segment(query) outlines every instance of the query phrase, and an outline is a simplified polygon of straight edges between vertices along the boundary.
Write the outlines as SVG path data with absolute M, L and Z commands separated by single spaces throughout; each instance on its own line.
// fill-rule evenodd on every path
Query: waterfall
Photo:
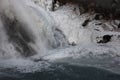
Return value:
M 112 32 L 112 26 L 108 26 L 109 29 L 108 32 L 103 29 L 106 28 L 109 23 L 106 23 L 106 27 L 102 28 L 104 25 L 102 27 L 102 21 L 99 21 L 93 20 L 94 15 L 86 14 L 88 13 L 81 15 L 77 15 L 75 10 L 79 7 L 76 6 L 67 4 L 63 6 L 54 12 L 50 12 L 45 10 L 31 1 L 32 0 L 0 0 L 0 67 L 9 69 L 14 68 L 24 72 L 25 71 L 29 71 L 27 72 L 38 71 L 42 66 L 41 70 L 44 67 L 48 68 L 49 64 L 49 61 L 62 62 L 66 62 L 76 64 L 90 65 L 99 67 L 102 66 L 113 68 L 113 65 L 117 63 L 118 68 L 114 67 L 115 70 L 119 69 L 120 66 L 118 65 L 119 61 L 120 53 L 119 55 L 120 49 L 120 44 L 119 46 L 120 39 L 119 32 Z M 104 43 L 97 44 L 97 39 L 102 41 L 101 42 L 105 42 L 104 39 L 102 40 L 102 36 L 107 35 L 112 35 L 111 37 L 107 42 L 109 43 Z M 85 19 L 90 19 L 90 21 L 87 26 L 82 27 L 82 24 L 87 20 Z M 116 37 L 115 41 L 113 40 L 112 36 Z M 117 20 L 116 25 L 120 23 L 119 20 L 118 22 Z M 96 63 L 99 65 L 101 66 L 97 66 Z M 111 38 L 111 40 L 110 44 L 109 42 Z M 113 44 L 116 42 L 118 44 Z
M 24 0 L 1 0 L 0 3 L 1 8 L 0 11 L 0 17 L 1 21 L 0 25 L 1 31 L 0 38 L 0 48 L 1 54 L 2 56 L 6 54 L 6 55 L 10 55 L 11 52 L 11 54 L 15 54 L 17 55 L 12 55 L 13 58 L 13 56 L 16 57 L 20 56 L 25 57 L 31 56 L 37 54 L 38 54 L 41 56 L 45 55 L 46 54 L 48 50 L 59 47 L 64 44 L 65 45 L 67 41 L 68 40 L 64 39 L 66 37 L 61 37 L 64 36 L 56 27 L 54 19 L 51 17 L 49 13 L 45 11 L 41 8 L 40 7 L 38 8 L 35 4 L 27 5 Z M 60 39 L 63 40 L 63 42 L 60 42 Z M 3 48 L 2 45 L 5 47 L 7 47 L 8 48 Z M 60 35 L 60 36 L 57 36 L 57 34 Z M 58 38 L 59 40 L 59 41 L 57 40 Z M 31 0 L 27 0 L 29 1 Z M 8 52 L 6 52 L 7 50 Z M 9 51 L 8 50 L 9 48 Z

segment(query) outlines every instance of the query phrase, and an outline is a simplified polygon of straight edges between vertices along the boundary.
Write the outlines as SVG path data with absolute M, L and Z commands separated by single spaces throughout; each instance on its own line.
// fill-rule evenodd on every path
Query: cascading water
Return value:
M 71 5 L 69 6 L 63 7 L 64 11 L 60 10 L 60 12 L 56 12 L 57 14 L 50 12 L 45 11 L 44 9 L 40 7 L 35 4 L 30 0 L 0 0 L 0 61 L 0 71 L 4 68 L 9 69 L 13 68 L 19 70 L 17 71 L 26 72 L 33 72 L 41 70 L 45 68 L 49 69 L 50 64 L 49 61 L 52 62 L 67 62 L 72 64 L 81 65 L 91 66 L 103 68 L 107 68 L 111 70 L 115 72 L 116 72 L 120 73 L 119 66 L 119 49 L 119 45 L 111 47 L 111 45 L 99 45 L 95 43 L 93 39 L 96 39 L 96 35 L 98 34 L 98 31 L 94 31 L 92 27 L 90 26 L 96 26 L 92 24 L 97 24 L 97 21 L 91 21 L 92 25 L 90 24 L 86 27 L 91 27 L 88 29 L 84 28 L 80 25 L 85 21 L 86 15 L 78 16 L 74 15 L 70 15 L 74 13 L 71 9 Z M 116 68 L 113 68 L 114 63 L 115 65 L 117 64 Z M 75 23 L 72 22 L 74 19 Z M 87 15 L 87 19 L 89 15 Z M 108 64 L 110 67 L 108 68 Z M 99 26 L 95 27 L 98 28 Z M 72 8 L 74 8 L 73 5 Z
M 36 8 L 36 6 L 35 5 L 31 5 L 25 6 L 25 5 L 24 1 L 14 0 L 2 0 L 1 3 L 2 5 L 5 2 L 6 7 L 1 6 L 1 19 L 3 27 L 2 27 L 4 31 L 0 33 L 2 33 L 4 32 L 6 34 L 1 37 L 1 40 L 3 36 L 7 37 L 6 40 L 7 42 L 13 46 L 14 46 L 16 52 L 20 53 L 22 56 L 26 57 L 31 55 L 40 54 L 41 56 L 44 55 L 45 51 L 47 52 L 47 50 L 51 49 L 53 46 L 54 48 L 60 46 L 62 43 L 56 41 L 55 36 L 58 37 L 60 36 L 56 36 L 58 35 L 53 33 L 59 33 L 57 34 L 64 35 L 58 32 L 61 32 L 55 28 L 55 23 L 51 16 L 42 9 L 40 8 Z M 59 40 L 63 38 L 61 37 L 60 37 Z M 2 40 L 1 43 L 3 43 Z M 17 5 L 17 9 L 16 7 Z M 5 52 L 4 54 L 6 54 Z

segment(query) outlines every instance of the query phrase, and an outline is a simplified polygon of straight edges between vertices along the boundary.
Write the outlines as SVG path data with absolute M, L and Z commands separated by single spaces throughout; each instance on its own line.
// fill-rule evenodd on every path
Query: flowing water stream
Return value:
M 82 42 L 80 45 L 70 44 L 69 41 L 68 37 L 64 34 L 63 30 L 61 30 L 57 27 L 56 22 L 52 15 L 48 12 L 41 8 L 36 5 L 29 0 L 1 0 L 0 3 L 0 80 L 119 80 L 120 78 L 120 69 L 119 56 L 114 55 L 117 53 L 113 48 L 105 46 L 98 46 L 92 43 L 92 39 L 90 42 L 90 34 L 86 37 L 85 37 L 81 35 L 81 37 L 89 40 L 81 40 Z M 84 41 L 89 41 L 89 43 L 87 44 L 81 44 L 84 43 L 88 43 Z

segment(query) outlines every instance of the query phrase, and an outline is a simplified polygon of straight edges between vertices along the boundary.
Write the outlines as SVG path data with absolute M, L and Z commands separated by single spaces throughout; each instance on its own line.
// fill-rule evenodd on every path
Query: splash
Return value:
M 96 66 L 100 65 L 101 68 L 101 66 L 108 67 L 108 65 L 114 70 L 119 72 L 119 52 L 120 48 L 119 45 L 106 44 L 98 44 L 95 42 L 97 37 L 106 33 L 102 34 L 104 30 L 100 25 L 98 26 L 94 25 L 100 23 L 99 21 L 94 21 L 93 19 L 93 15 L 86 14 L 79 16 L 75 14 L 79 11 L 75 12 L 73 11 L 74 7 L 73 5 L 68 5 L 64 6 L 56 12 L 52 12 L 46 11 L 42 8 L 33 3 L 31 0 L 1 0 L 0 3 L 0 61 L 0 68 L 17 68 L 17 70 L 25 72 L 33 72 L 41 70 L 44 66 L 44 68 L 48 68 L 50 66 L 49 61 L 52 62 L 66 62 L 74 64 L 83 64 L 87 65 L 89 64 L 93 64 Z M 86 27 L 82 27 L 82 23 L 89 18 L 92 20 Z M 112 65 L 118 65 L 116 66 L 118 67 L 113 69 Z M 108 33 L 107 34 L 113 35 L 113 34 L 115 32 Z M 119 34 L 119 33 L 115 33 L 114 35 L 120 35 Z M 100 31 L 95 31 L 98 30 Z M 104 60 L 105 62 L 102 61 Z
M 5 30 L 5 35 L 2 35 L 6 37 L 7 35 L 7 39 L 6 41 L 13 45 L 17 52 L 23 55 L 24 56 L 30 56 L 36 54 L 44 55 L 47 51 L 48 50 L 52 48 L 52 47 L 56 47 L 60 45 L 60 42 L 56 42 L 56 40 L 54 36 L 55 31 L 58 32 L 60 31 L 56 31 L 54 19 L 45 11 L 41 8 L 39 6 L 39 9 L 36 5 L 32 4 L 32 5 L 30 4 L 28 5 L 23 2 L 25 1 L 13 0 L 2 0 L 1 3 L 1 4 L 5 4 L 5 5 L 1 7 L 1 19 L 3 27 L 4 32 Z

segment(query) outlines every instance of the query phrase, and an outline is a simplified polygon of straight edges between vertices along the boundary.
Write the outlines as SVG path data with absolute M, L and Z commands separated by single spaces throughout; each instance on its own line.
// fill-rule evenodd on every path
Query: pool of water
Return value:
M 118 74 L 113 73 L 109 71 L 93 67 L 78 66 L 66 64 L 54 64 L 48 69 L 44 69 L 40 71 L 25 73 L 23 73 L 13 69 L 1 69 L 0 72 L 0 80 L 120 80 L 120 75 Z

